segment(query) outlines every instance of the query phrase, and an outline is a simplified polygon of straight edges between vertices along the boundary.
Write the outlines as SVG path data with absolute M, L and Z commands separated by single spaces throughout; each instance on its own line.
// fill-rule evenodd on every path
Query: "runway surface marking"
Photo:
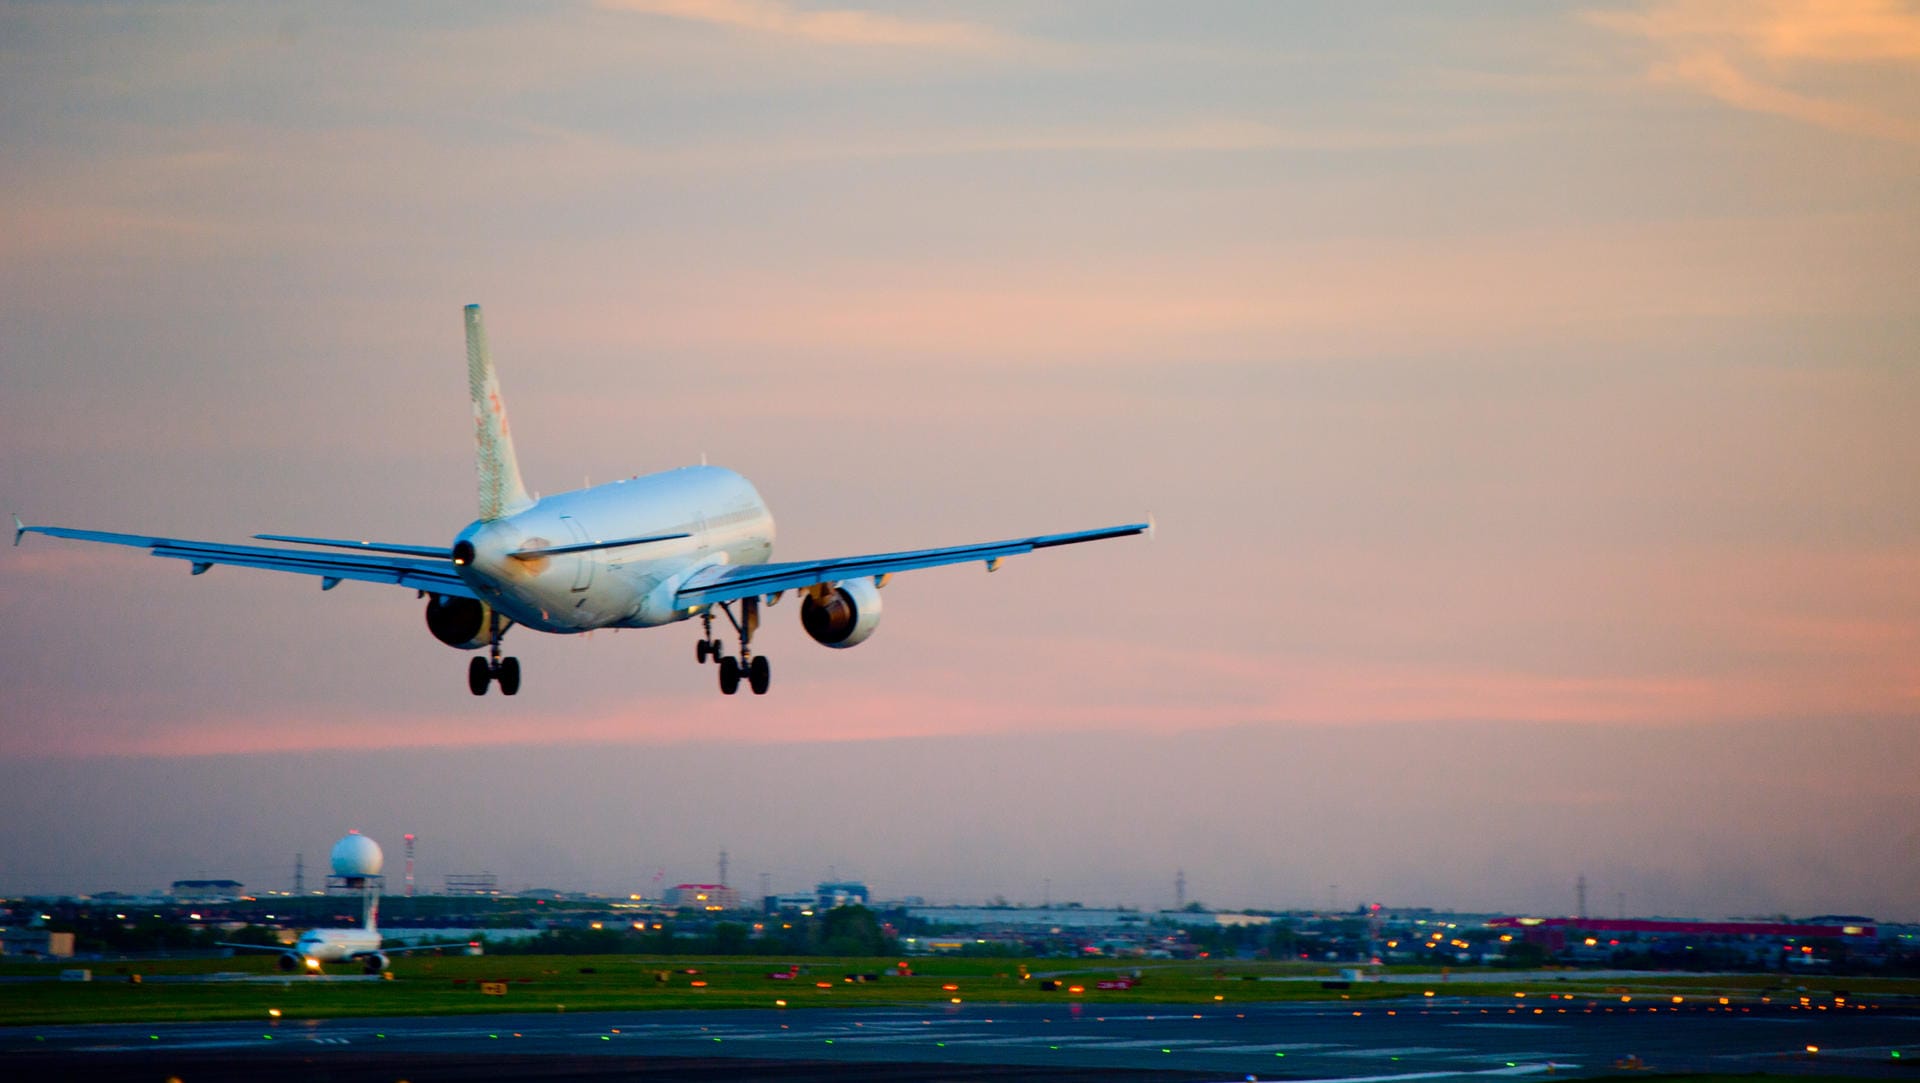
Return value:
M 1194 1051 L 1200 1051 L 1191 1047 L 1214 1045 L 1213 1040 L 1199 1039 L 1133 1039 L 1131 1040 L 1097 1040 L 1087 1043 L 1078 1044 L 1075 1048 L 1094 1050 L 1165 1048 L 1180 1047 Z
M 1333 1076 L 1294 1080 L 1289 1083 L 1396 1083 L 1400 1081 L 1443 1078 L 1457 1078 L 1467 1076 L 1514 1076 L 1547 1073 L 1548 1067 L 1542 1064 L 1498 1068 L 1475 1072 L 1461 1071 L 1430 1071 L 1367 1076 Z M 1577 1068 L 1573 1064 L 1560 1067 Z

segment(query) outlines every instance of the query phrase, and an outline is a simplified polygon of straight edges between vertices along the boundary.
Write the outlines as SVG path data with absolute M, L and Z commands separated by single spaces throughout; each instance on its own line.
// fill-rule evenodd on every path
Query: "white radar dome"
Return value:
M 379 845 L 369 837 L 360 834 L 356 831 L 350 833 L 339 840 L 331 850 L 331 861 L 333 872 L 340 877 L 369 877 L 379 875 L 383 865 L 383 854 Z

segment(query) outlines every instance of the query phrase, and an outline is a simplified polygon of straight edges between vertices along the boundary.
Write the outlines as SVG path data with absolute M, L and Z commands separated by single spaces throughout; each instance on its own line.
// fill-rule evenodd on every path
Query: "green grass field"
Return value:
M 236 973 L 277 977 L 271 956 L 205 960 L 91 964 L 93 982 L 0 982 L 0 1025 L 248 1019 L 317 1017 L 709 1008 L 835 1007 L 903 1004 L 1060 1002 L 1205 1004 L 1297 1000 L 1421 998 L 1429 989 L 1441 996 L 1579 995 L 1614 1001 L 1625 994 L 1641 1000 L 1754 1003 L 1763 997 L 1797 1003 L 1801 995 L 1830 1005 L 1837 990 L 1855 1000 L 1888 994 L 1920 995 L 1920 980 L 1796 977 L 1784 988 L 1779 978 L 1762 975 L 1683 977 L 1655 975 L 1631 982 L 1585 980 L 1575 971 L 1543 981 L 1518 982 L 1493 970 L 1456 974 L 1433 984 L 1362 983 L 1340 990 L 1324 989 L 1318 980 L 1282 981 L 1258 979 L 1332 977 L 1332 970 L 1295 964 L 1121 963 L 1110 960 L 1030 960 L 1024 961 L 1004 959 L 923 958 L 911 960 L 913 977 L 884 976 L 872 983 L 849 983 L 847 974 L 882 974 L 896 959 L 807 959 L 795 980 L 769 980 L 768 972 L 785 969 L 789 960 L 764 958 L 666 958 L 635 956 L 398 956 L 386 981 L 317 982 L 295 974 L 264 982 L 175 982 L 151 979 L 193 974 Z M 1130 991 L 1097 990 L 1095 982 L 1140 967 L 1145 980 Z M 61 964 L 0 965 L 0 976 L 58 974 Z M 1062 988 L 1043 992 L 1042 979 L 1056 975 Z M 505 983 L 505 994 L 489 995 L 481 984 Z

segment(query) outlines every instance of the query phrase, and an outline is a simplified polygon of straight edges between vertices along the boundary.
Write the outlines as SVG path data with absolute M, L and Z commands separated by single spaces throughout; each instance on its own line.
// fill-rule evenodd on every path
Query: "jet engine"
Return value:
M 881 613 L 881 601 L 878 589 L 869 577 L 860 577 L 827 587 L 818 593 L 803 595 L 800 617 L 803 627 L 809 636 L 817 642 L 832 648 L 848 648 L 865 641 L 876 629 Z
M 283 972 L 292 972 L 301 968 L 301 956 L 293 952 L 287 952 L 278 956 L 275 962 L 276 969 Z
M 489 629 L 495 617 L 489 606 L 475 599 L 453 596 L 434 595 L 428 601 L 425 614 L 427 625 L 434 638 L 455 649 L 474 650 L 488 646 L 490 641 Z M 504 632 L 512 621 L 499 617 L 499 631 Z
M 364 972 L 368 974 L 377 974 L 387 969 L 391 960 L 383 953 L 376 952 L 360 957 L 359 961 L 362 965 Z

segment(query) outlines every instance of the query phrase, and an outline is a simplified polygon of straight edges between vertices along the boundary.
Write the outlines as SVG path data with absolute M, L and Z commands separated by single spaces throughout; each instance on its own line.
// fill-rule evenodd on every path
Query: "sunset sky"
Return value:
M 389 845 L 418 832 L 423 881 L 486 867 L 510 883 L 624 892 L 708 877 L 723 846 L 741 887 L 860 875 L 883 897 L 1062 899 L 1167 906 L 1180 868 L 1194 897 L 1228 906 L 1409 904 L 1564 913 L 1583 871 L 1605 909 L 1707 915 L 1851 911 L 1920 921 L 1920 5 L 1887 0 L 1511 3 L 804 3 L 797 0 L 609 0 L 603 3 L 314 6 L 0 3 L 0 507 L 31 522 L 239 542 L 257 531 L 445 544 L 475 513 L 460 306 L 483 303 L 528 485 L 548 493 L 708 458 L 751 477 L 779 519 L 778 559 L 922 547 L 1157 518 L 1158 535 L 896 577 L 878 635 L 852 652 L 817 648 L 782 606 L 756 642 L 775 667 L 770 696 L 722 698 L 692 653 L 697 628 L 506 639 L 527 672 L 518 698 L 469 696 L 463 656 L 429 637 L 410 591 L 175 563 L 41 536 L 0 553 L 0 892 L 149 888 L 201 873 L 277 888 L 351 826 Z

